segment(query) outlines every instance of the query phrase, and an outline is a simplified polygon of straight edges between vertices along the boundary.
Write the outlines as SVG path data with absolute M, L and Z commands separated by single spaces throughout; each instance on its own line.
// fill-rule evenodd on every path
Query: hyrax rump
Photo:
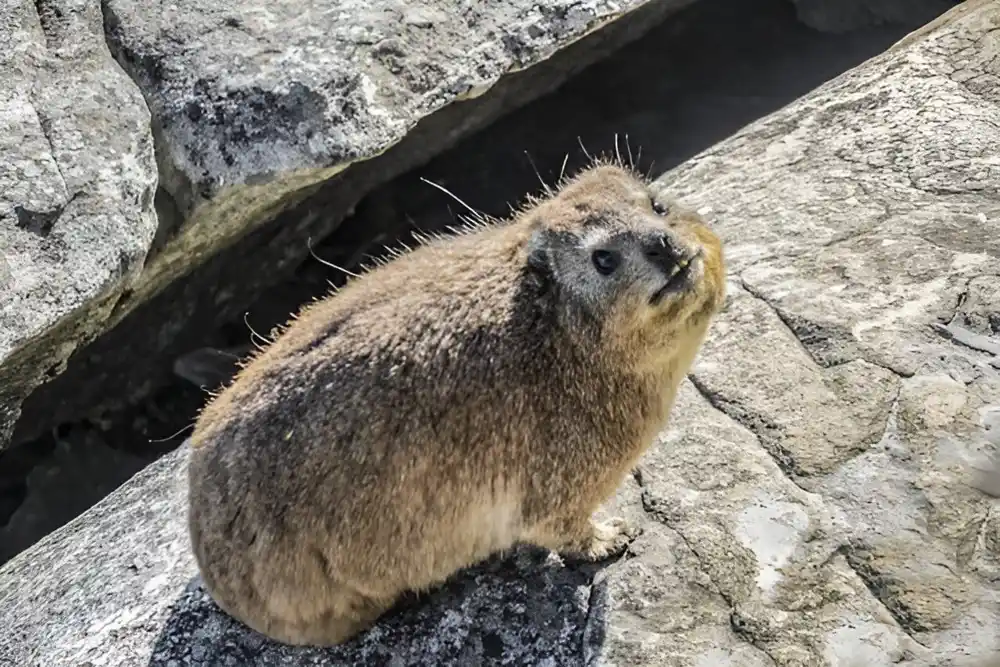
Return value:
M 457 571 L 519 542 L 538 545 L 573 557 L 596 560 L 621 553 L 636 531 L 622 519 L 595 525 L 590 515 L 609 497 L 665 425 L 677 391 L 726 295 L 721 241 L 697 216 L 658 199 L 647 181 L 622 166 L 598 163 L 503 223 L 475 226 L 453 237 L 435 239 L 368 272 L 332 296 L 310 304 L 203 409 L 191 438 L 189 517 L 193 549 L 208 591 L 227 613 L 267 636 L 289 644 L 340 644 L 368 627 L 405 592 L 431 589 Z

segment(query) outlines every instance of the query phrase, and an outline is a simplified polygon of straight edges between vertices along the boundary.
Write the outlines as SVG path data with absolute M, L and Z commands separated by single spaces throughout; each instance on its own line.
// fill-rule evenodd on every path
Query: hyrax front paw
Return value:
M 592 534 L 576 549 L 569 550 L 564 555 L 588 561 L 599 561 L 618 556 L 624 553 L 628 546 L 642 531 L 639 527 L 622 518 L 614 518 L 605 523 L 591 523 L 593 530 Z

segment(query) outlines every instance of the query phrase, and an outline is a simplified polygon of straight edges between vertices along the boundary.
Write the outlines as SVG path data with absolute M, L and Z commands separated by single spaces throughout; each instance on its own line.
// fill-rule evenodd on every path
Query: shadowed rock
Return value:
M 156 230 L 153 197 L 157 179 L 149 114 L 140 93 L 112 59 L 105 43 L 98 2 L 46 0 L 6 3 L 0 21 L 0 177 L 0 451 L 9 441 L 23 398 L 39 384 L 60 374 L 70 353 L 99 334 L 124 291 L 136 282 Z

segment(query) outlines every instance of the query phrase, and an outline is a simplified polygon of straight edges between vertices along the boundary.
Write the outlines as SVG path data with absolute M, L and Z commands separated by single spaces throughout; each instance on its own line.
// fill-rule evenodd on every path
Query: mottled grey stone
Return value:
M 157 227 L 152 204 L 156 178 L 148 111 L 137 88 L 114 62 L 105 44 L 99 4 L 87 0 L 13 0 L 0 9 L 0 207 L 0 450 L 9 440 L 23 398 L 41 382 L 59 373 L 72 351 L 102 331 L 123 291 L 135 282 Z
M 1000 375 L 994 365 L 1000 272 L 1000 171 L 988 156 L 999 155 L 1000 3 L 970 0 L 876 57 L 665 174 L 662 184 L 713 219 L 727 243 L 733 289 L 728 307 L 714 326 L 691 379 L 714 409 L 741 424 L 769 454 L 787 482 L 822 502 L 813 519 L 808 507 L 778 509 L 776 492 L 757 482 L 753 492 L 767 495 L 737 503 L 726 517 L 709 522 L 719 503 L 689 489 L 700 483 L 673 449 L 668 464 L 691 481 L 669 484 L 665 515 L 713 568 L 749 547 L 757 563 L 782 562 L 773 589 L 758 577 L 756 590 L 738 578 L 720 586 L 732 602 L 753 607 L 748 636 L 780 664 L 813 664 L 806 657 L 881 665 L 896 660 L 945 665 L 1000 649 L 1000 580 L 997 576 L 996 518 L 1000 501 L 977 489 L 976 468 L 987 469 L 998 448 L 988 421 L 1000 405 Z M 865 599 L 842 588 L 861 581 L 887 613 L 862 624 L 845 611 Z M 747 523 L 751 516 L 768 517 L 769 529 Z M 866 651 L 842 643 L 868 637 Z M 731 463 L 721 468 L 733 475 L 747 466 Z M 787 541 L 796 530 L 803 536 L 794 550 Z M 708 442 L 694 453 L 707 457 Z
M 484 95 L 506 74 L 536 65 L 590 32 L 645 4 L 647 0 L 561 0 L 542 4 L 517 0 L 489 3 L 392 0 L 300 1 L 225 0 L 208 4 L 195 0 L 179 0 L 154 13 L 143 0 L 105 0 L 104 9 L 110 47 L 143 91 L 155 120 L 162 183 L 183 221 L 147 266 L 143 288 L 132 296 L 138 304 L 182 272 L 268 219 L 266 213 L 288 194 L 329 179 L 354 163 L 374 158 L 404 138 L 420 120 L 449 105 Z M 425 160 L 462 134 L 461 127 L 448 136 L 437 137 Z

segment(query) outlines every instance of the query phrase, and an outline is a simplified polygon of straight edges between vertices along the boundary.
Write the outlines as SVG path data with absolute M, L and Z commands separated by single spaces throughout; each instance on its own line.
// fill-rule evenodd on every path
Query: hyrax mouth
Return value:
M 668 294 L 684 292 L 693 287 L 693 283 L 690 278 L 693 269 L 701 258 L 701 249 L 694 254 L 685 258 L 679 258 L 669 271 L 668 280 L 663 286 L 654 293 L 650 300 L 651 305 L 656 305 L 665 298 Z

